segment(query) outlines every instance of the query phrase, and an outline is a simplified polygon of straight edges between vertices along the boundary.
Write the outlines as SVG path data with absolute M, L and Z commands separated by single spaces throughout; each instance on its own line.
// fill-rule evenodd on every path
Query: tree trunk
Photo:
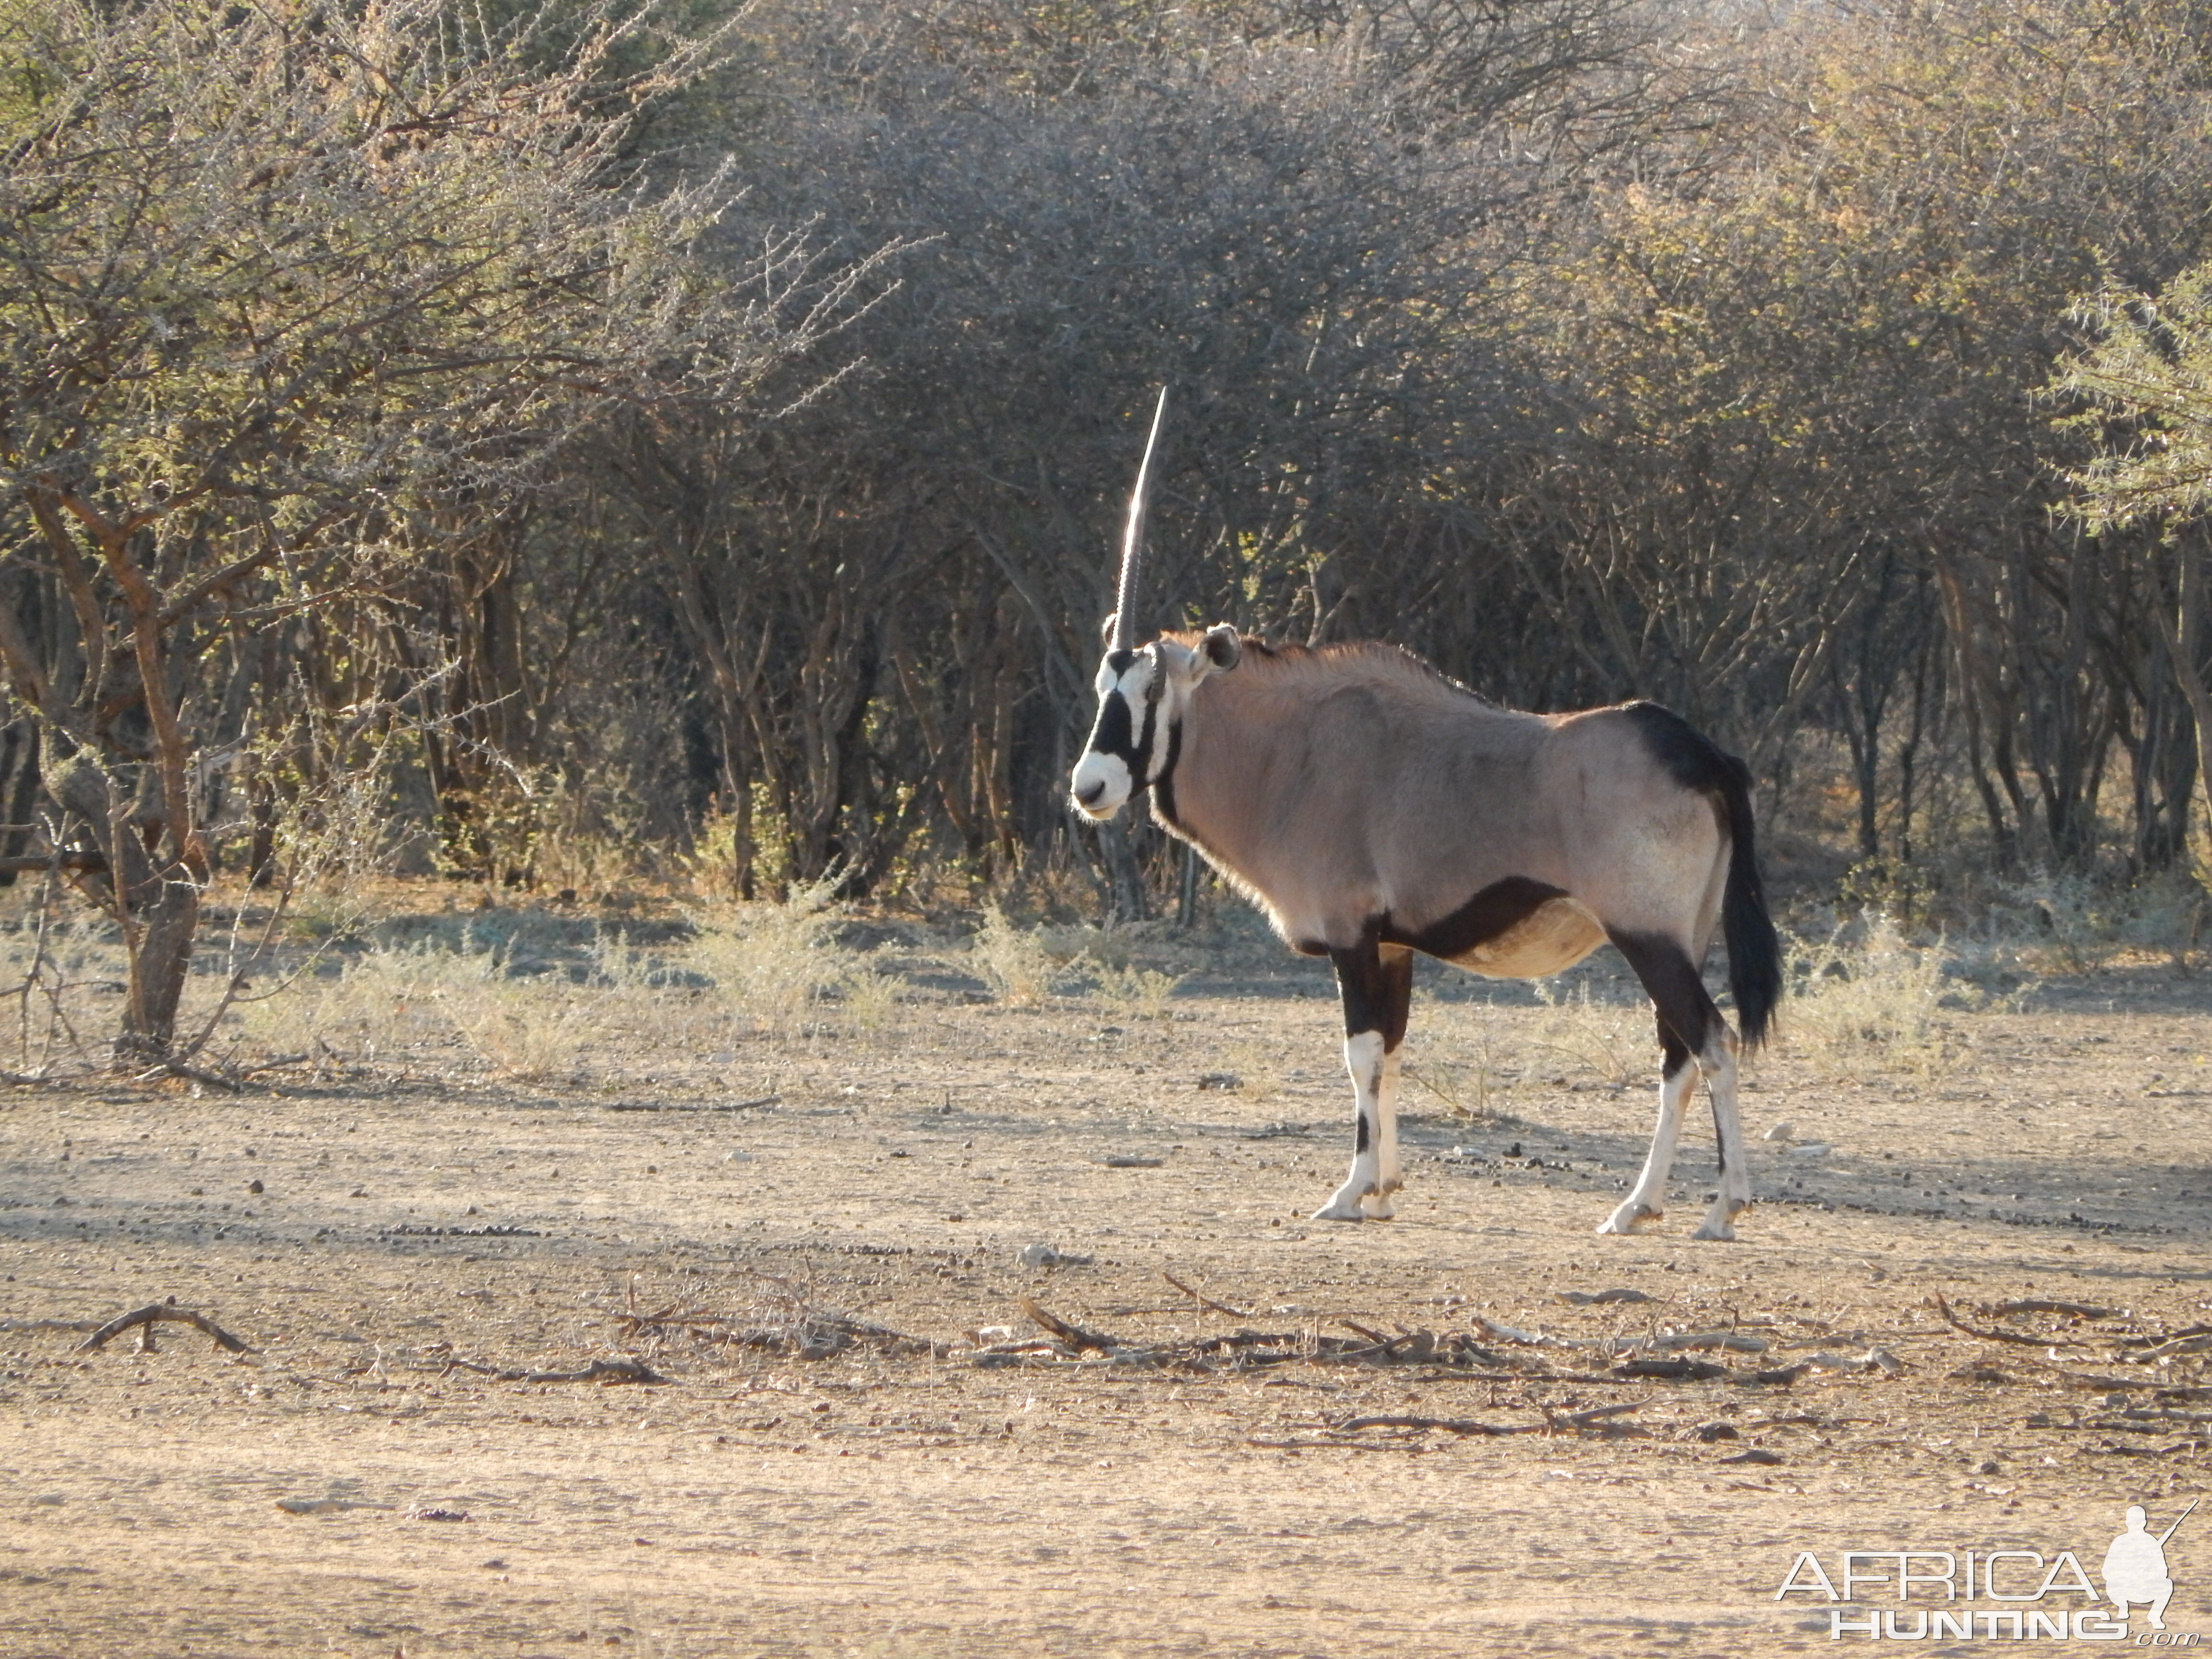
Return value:
M 204 876 L 179 860 L 158 861 L 148 848 L 163 840 L 136 799 L 94 759 L 81 752 L 49 765 L 46 787 L 63 811 L 83 823 L 106 861 L 106 887 L 126 942 L 128 996 L 114 1048 L 118 1060 L 127 1064 L 158 1060 L 168 1055 L 174 1044 L 177 1018 L 195 946 Z
M 2204 587 L 2202 537 L 2191 528 L 2177 537 L 2179 604 L 2171 611 L 2164 603 L 2154 607 L 2164 635 L 2169 660 L 2192 718 L 2198 762 L 2198 781 L 2205 793 L 2209 825 L 2212 825 L 2212 688 L 2209 690 L 2198 655 Z
M 1119 816 L 1097 824 L 1097 830 L 1108 874 L 1109 922 L 1132 922 L 1145 920 L 1148 913 L 1143 874 L 1130 829 Z

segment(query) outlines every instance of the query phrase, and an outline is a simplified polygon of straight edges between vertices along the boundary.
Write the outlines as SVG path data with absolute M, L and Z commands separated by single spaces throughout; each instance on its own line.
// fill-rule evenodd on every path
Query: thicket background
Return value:
M 1540 709 L 1655 696 L 1751 759 L 1773 847 L 1802 878 L 1936 904 L 2029 869 L 2134 881 L 2191 869 L 2212 708 L 2198 498 L 2205 418 L 2198 266 L 2212 251 L 2212 9 L 2188 0 L 1889 0 L 1766 5 L 1602 0 L 776 0 L 539 6 L 433 0 L 149 5 L 21 0 L 0 20 L 0 650 L 11 699 L 0 745 L 0 851 L 117 871 L 133 926 L 191 929 L 174 896 L 343 822 L 402 868 L 580 893 L 674 860 L 747 897 L 841 872 L 846 893 L 895 898 L 1053 865 L 1113 900 L 1115 868 L 1148 872 L 1157 905 L 1176 874 L 1155 831 L 1079 828 L 1062 805 L 1112 581 L 1112 543 L 1157 386 L 1176 392 L 1153 513 L 1148 625 L 1228 620 L 1275 638 L 1398 640 L 1490 697 Z M 152 981 L 133 993 L 153 1047 L 168 1040 Z

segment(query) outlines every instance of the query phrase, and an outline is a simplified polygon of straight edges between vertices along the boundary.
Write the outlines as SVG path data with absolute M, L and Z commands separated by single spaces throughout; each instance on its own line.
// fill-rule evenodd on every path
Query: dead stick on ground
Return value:
M 1123 1346 L 1119 1340 L 1109 1335 L 1084 1329 L 1059 1318 L 1028 1296 L 1018 1297 L 1018 1304 L 1026 1317 L 1050 1334 L 1079 1352 L 1087 1349 L 1106 1353 Z
M 1585 1409 L 1570 1413 L 1556 1413 L 1547 1409 L 1546 1415 L 1554 1425 L 1578 1428 L 1589 1426 L 1604 1419 L 1638 1410 L 1656 1395 L 1644 1400 Z
M 519 1368 L 501 1368 L 456 1359 L 447 1362 L 446 1369 L 467 1370 L 497 1381 L 538 1383 L 602 1382 L 667 1385 L 672 1382 L 637 1360 L 625 1358 L 614 1360 L 595 1360 L 581 1370 L 568 1371 L 531 1370 Z
M 1969 1323 L 1957 1315 L 1940 1292 L 1931 1297 L 1934 1307 L 1946 1322 L 1960 1331 L 1984 1340 L 2033 1347 L 2054 1346 L 2090 1346 L 2071 1339 L 2027 1335 L 1996 1329 L 1978 1328 Z
M 1493 1437 L 1537 1434 L 1559 1428 L 1585 1428 L 1606 1419 L 1637 1410 L 1651 1401 L 1647 1399 L 1564 1413 L 1546 1410 L 1545 1424 L 1502 1425 L 1478 1419 L 1437 1418 L 1395 1414 L 1356 1417 L 1337 1426 L 1335 1432 L 1347 1432 L 1373 1427 L 1443 1430 L 1455 1434 Z
M 313 1060 L 313 1055 L 307 1052 L 282 1056 L 241 1068 L 239 1073 L 240 1079 L 249 1079 L 260 1073 L 307 1063 Z
M 1162 1276 L 1168 1283 L 1206 1308 L 1233 1318 L 1248 1319 L 1257 1316 L 1251 1312 L 1238 1310 L 1210 1298 L 1182 1281 L 1173 1274 L 1164 1270 Z
M 164 1060 L 134 1077 L 131 1080 L 140 1083 L 150 1083 L 167 1075 L 216 1087 L 234 1093 L 244 1092 L 245 1085 L 238 1079 L 178 1060 Z
M 125 1313 L 96 1330 L 77 1346 L 76 1352 L 96 1351 L 114 1337 L 132 1328 L 149 1327 L 163 1321 L 188 1324 L 210 1336 L 219 1346 L 231 1352 L 246 1353 L 258 1352 L 203 1315 L 167 1304 L 155 1304 Z

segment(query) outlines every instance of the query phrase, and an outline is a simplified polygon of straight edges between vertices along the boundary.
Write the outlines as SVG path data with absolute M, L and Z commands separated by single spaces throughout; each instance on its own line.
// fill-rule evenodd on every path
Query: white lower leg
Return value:
M 1662 1078 L 1657 1121 L 1645 1164 L 1630 1194 L 1596 1231 L 1601 1234 L 1628 1234 L 1643 1224 L 1663 1215 L 1666 1188 L 1680 1133 L 1685 1101 L 1700 1075 L 1695 1063 L 1685 1062 L 1675 1073 Z
M 1382 1036 L 1370 1030 L 1347 1036 L 1345 1045 L 1346 1063 L 1353 1085 L 1356 1107 L 1355 1147 L 1349 1176 L 1328 1203 L 1313 1215 L 1316 1219 L 1358 1220 L 1369 1218 L 1362 1200 L 1382 1194 L 1382 1142 L 1379 1099 L 1385 1070 Z
M 1400 1062 L 1399 1050 L 1391 1049 L 1383 1057 L 1376 1094 L 1377 1136 L 1377 1190 L 1361 1200 L 1363 1212 L 1368 1218 L 1389 1219 L 1395 1213 L 1390 1195 L 1401 1189 L 1403 1182 L 1397 1135 L 1395 1098 Z
M 1723 1030 L 1699 1058 L 1698 1068 L 1704 1073 L 1712 1100 L 1721 1174 L 1717 1197 L 1693 1237 L 1700 1239 L 1733 1240 L 1732 1219 L 1751 1205 L 1747 1164 L 1736 1099 L 1736 1040 L 1733 1034 Z

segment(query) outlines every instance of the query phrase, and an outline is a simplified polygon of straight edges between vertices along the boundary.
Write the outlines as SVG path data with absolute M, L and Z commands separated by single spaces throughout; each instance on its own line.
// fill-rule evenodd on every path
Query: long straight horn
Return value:
M 1151 469 L 1167 405 L 1168 388 L 1163 385 L 1131 501 L 1118 582 L 1112 648 L 1122 652 L 1133 647 L 1134 607 L 1141 568 L 1144 532 L 1149 492 Z

